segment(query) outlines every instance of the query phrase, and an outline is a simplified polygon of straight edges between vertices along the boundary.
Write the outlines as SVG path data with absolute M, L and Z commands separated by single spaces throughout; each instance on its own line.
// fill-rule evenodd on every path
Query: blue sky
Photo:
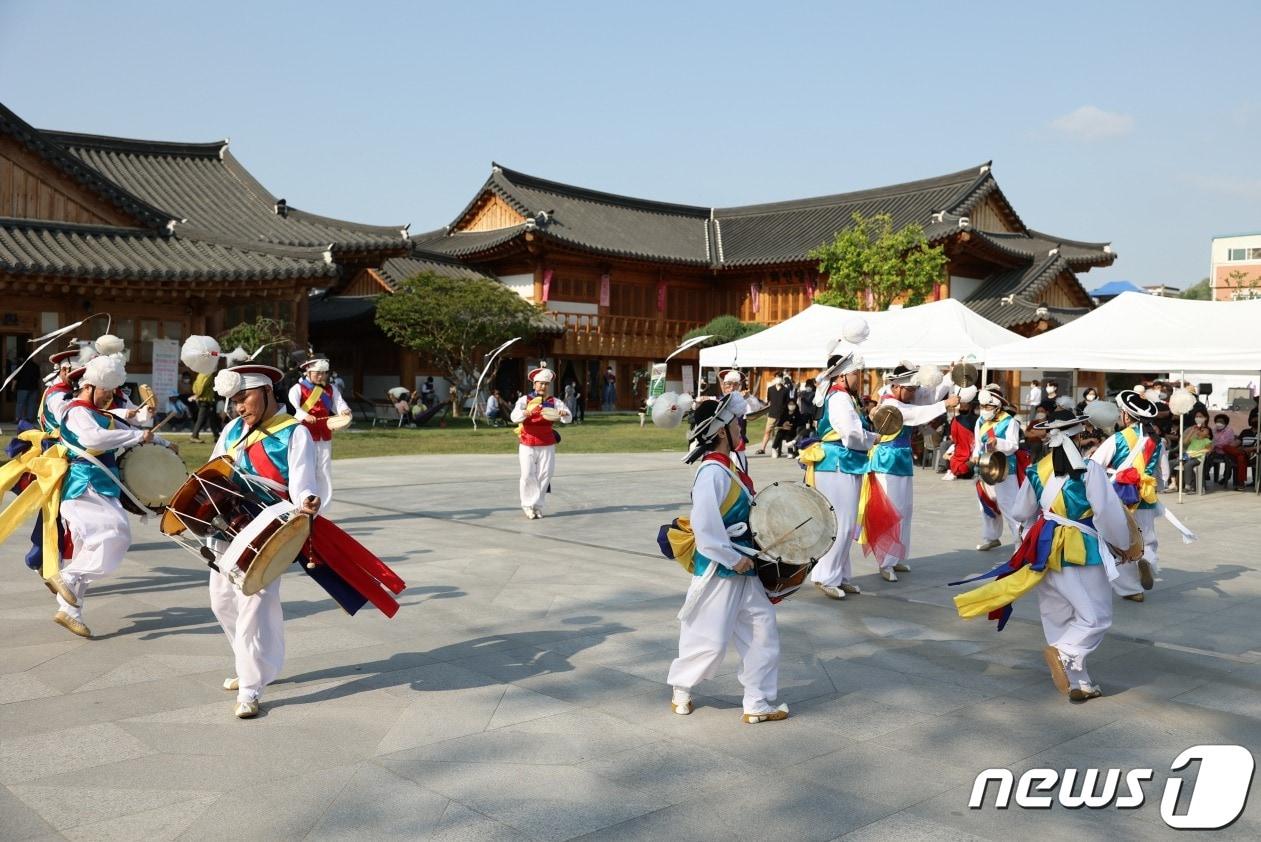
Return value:
M 1183 286 L 1207 275 L 1209 240 L 1214 234 L 1261 230 L 1261 69 L 1256 49 L 1261 3 L 844 3 L 640 2 L 604 3 L 253 2 L 169 3 L 0 0 L 0 101 L 40 127 L 170 140 L 207 141 L 231 136 L 233 153 L 275 193 L 306 210 L 422 231 L 448 224 L 486 178 L 492 160 L 539 176 L 654 199 L 708 205 L 746 204 L 859 189 L 955 171 L 993 158 L 995 175 L 1027 225 L 1068 238 L 1111 241 L 1120 257 L 1114 267 L 1082 276 L 1088 289 L 1117 278 Z

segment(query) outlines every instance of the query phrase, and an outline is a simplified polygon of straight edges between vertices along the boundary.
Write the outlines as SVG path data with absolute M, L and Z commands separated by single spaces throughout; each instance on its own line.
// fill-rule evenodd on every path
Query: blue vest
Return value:
M 720 464 L 716 464 L 716 469 L 721 470 L 730 482 L 738 488 L 738 498 L 727 512 L 723 514 L 723 524 L 728 527 L 741 523 L 749 526 L 752 498 L 744 484 L 735 478 L 728 469 Z M 705 556 L 698 549 L 694 554 L 693 572 L 695 576 L 703 576 L 712 560 Z M 728 577 L 740 575 L 756 575 L 755 569 L 751 569 L 743 574 L 737 574 L 732 569 L 720 564 L 716 573 L 718 577 Z M 732 543 L 751 548 L 753 545 L 750 530 L 744 536 L 732 539 Z M 701 470 L 714 470 L 703 463 Z
M 1060 498 L 1065 506 L 1063 516 L 1094 529 L 1093 511 L 1086 494 L 1086 487 L 1084 478 L 1068 477 L 1064 482 L 1060 492 Z M 1048 455 L 1039 463 L 1029 466 L 1026 470 L 1026 476 L 1041 508 L 1041 498 L 1044 487 L 1042 481 L 1040 468 L 1046 470 L 1050 466 L 1052 457 Z M 1101 565 L 1102 561 L 1098 547 L 1098 541 L 1095 537 L 1083 532 L 1081 537 L 1087 553 L 1086 566 Z M 1052 471 L 1049 476 L 1054 476 Z
M 119 485 L 109 476 L 118 477 L 116 458 L 118 448 L 92 454 L 108 469 L 108 473 L 79 456 L 71 455 L 69 469 L 63 481 L 61 496 L 63 500 L 71 500 L 79 498 L 90 488 L 103 497 L 121 497 Z M 115 418 L 108 413 L 97 410 L 88 410 L 96 423 L 103 429 L 115 429 Z M 61 438 L 70 445 L 89 452 L 93 452 L 82 444 L 70 428 L 63 425 L 61 429 Z M 66 410 L 74 411 L 77 407 Z
M 988 435 L 983 433 L 983 427 L 992 426 L 996 440 L 1001 440 L 1006 438 L 1007 431 L 1014 419 L 1010 414 L 1004 413 L 1003 417 L 995 422 L 987 422 L 978 417 L 975 432 L 977 439 L 988 438 Z M 1015 476 L 1017 469 L 1017 458 L 1014 453 L 1007 455 L 1008 469 L 1008 476 Z M 984 453 L 984 441 L 981 441 L 981 452 Z
M 817 432 L 824 450 L 824 457 L 815 466 L 815 471 L 828 471 L 862 475 L 868 471 L 868 452 L 851 449 L 839 441 L 828 441 L 823 438 L 833 431 L 826 409 L 828 403 L 834 399 L 849 400 L 853 403 L 863 429 L 868 432 L 872 430 L 871 422 L 861 411 L 856 400 L 850 394 L 838 390 L 829 394 L 824 406 L 825 410 L 818 423 Z
M 288 452 L 291 436 L 298 425 L 291 425 L 263 438 L 258 442 L 238 453 L 233 449 L 247 435 L 243 418 L 239 416 L 228 424 L 224 441 L 227 452 L 234 456 L 236 467 L 243 473 L 274 480 L 276 474 L 287 487 L 289 480 Z M 260 484 L 250 483 L 249 488 L 267 498 L 273 503 L 282 501 L 281 495 Z M 272 464 L 261 469 L 254 462 L 261 458 L 267 458 Z
M 869 468 L 871 472 L 910 477 L 914 475 L 914 461 L 912 447 L 912 437 L 913 427 L 905 424 L 898 433 L 892 436 L 882 436 L 870 452 Z

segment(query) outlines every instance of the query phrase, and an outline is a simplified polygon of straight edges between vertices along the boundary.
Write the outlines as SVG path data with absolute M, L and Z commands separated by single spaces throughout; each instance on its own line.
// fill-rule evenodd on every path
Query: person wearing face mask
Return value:
M 1078 414 L 1083 414 L 1086 407 L 1098 399 L 1098 391 L 1094 387 L 1089 387 L 1084 392 L 1082 401 L 1078 403 L 1076 408 Z
M 1060 396 L 1058 384 L 1055 381 L 1047 380 L 1044 386 L 1043 393 L 1043 398 L 1039 405 L 1044 410 L 1048 417 L 1059 409 L 1057 402 Z
M 836 540 L 811 571 L 811 580 L 817 589 L 830 599 L 841 600 L 848 594 L 860 594 L 860 588 L 850 581 L 852 573 L 850 556 L 863 478 L 867 471 L 868 452 L 878 439 L 867 416 L 860 410 L 859 393 L 863 361 L 854 348 L 838 343 L 829 356 L 827 367 L 818 377 L 822 408 L 817 430 L 818 442 L 803 449 L 797 458 L 806 466 L 806 483 L 825 495 L 835 510 L 837 523 Z
M 975 549 L 986 552 L 1000 545 L 1005 520 L 1015 540 L 1020 539 L 1020 523 L 1009 514 L 1023 480 L 1023 470 L 1029 463 L 1029 455 L 1020 450 L 1020 423 L 1005 402 L 998 384 L 991 384 L 977 393 L 977 402 L 980 407 L 973 440 L 972 461 L 976 465 L 984 454 L 1000 453 L 1007 458 L 1007 474 L 997 485 L 989 485 L 978 477 L 976 487 L 981 515 L 981 541 Z
M 1247 490 L 1246 482 L 1248 458 L 1239 445 L 1239 438 L 1229 426 L 1229 417 L 1225 414 L 1217 414 L 1214 418 L 1214 429 L 1213 433 L 1214 453 L 1220 456 L 1224 462 L 1233 463 L 1234 489 L 1238 491 Z M 1219 484 L 1225 485 L 1226 478 L 1219 480 Z
M 1128 547 L 1131 538 L 1124 508 L 1101 465 L 1082 457 L 1074 440 L 1085 430 L 1086 417 L 1061 409 L 1039 425 L 1048 435 L 1049 454 L 1026 471 L 1026 479 L 1011 510 L 1014 517 L 1027 523 L 1024 538 L 1011 560 L 980 576 L 956 584 L 992 580 L 954 598 L 957 610 L 964 619 L 985 615 L 998 619 L 1000 631 L 1010 617 L 1013 602 L 1030 591 L 1036 591 L 1046 643 L 1043 653 L 1056 689 L 1077 703 L 1102 696 L 1102 691 L 1087 672 L 1086 659 L 1101 643 L 1112 622 L 1112 594 L 1108 582 L 1130 564 L 1118 564 L 1109 546 Z
M 753 549 L 753 539 L 748 525 L 755 488 L 734 448 L 743 439 L 738 423 L 747 410 L 745 399 L 735 390 L 718 400 L 696 403 L 689 440 L 694 446 L 683 462 L 689 464 L 700 459 L 691 490 L 690 529 L 695 542 L 690 561 L 692 580 L 682 609 L 678 656 L 671 664 L 667 679 L 672 689 L 671 710 L 678 715 L 690 715 L 694 706 L 692 690 L 704 680 L 714 676 L 733 639 L 742 662 L 738 677 L 744 689 L 742 722 L 749 724 L 787 719 L 788 706 L 774 704 L 778 694 L 779 638 L 775 611 L 755 570 L 753 560 L 736 548 Z

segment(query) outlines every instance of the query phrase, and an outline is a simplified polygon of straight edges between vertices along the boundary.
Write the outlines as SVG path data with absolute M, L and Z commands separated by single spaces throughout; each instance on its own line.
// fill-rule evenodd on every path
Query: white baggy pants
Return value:
M 522 509 L 536 509 L 542 512 L 547 491 L 553 473 L 555 458 L 555 445 L 539 446 L 519 445 L 519 460 L 521 472 L 519 488 Z
M 1105 568 L 1101 565 L 1086 566 L 1065 564 L 1059 573 L 1049 571 L 1036 588 L 1044 632 L 1047 642 L 1068 659 L 1068 673 L 1071 682 L 1090 681 L 1085 665 L 1085 658 L 1098 648 L 1112 622 L 1112 593 Z
M 890 568 L 906 560 L 910 553 L 911 531 L 913 511 L 913 476 L 900 476 L 877 472 L 873 472 L 877 482 L 879 482 L 893 506 L 897 509 L 901 517 L 900 537 L 902 548 L 900 554 L 890 553 L 880 562 L 880 569 Z
M 1009 476 L 996 486 L 987 486 L 996 498 L 1001 514 L 998 518 L 988 517 L 978 501 L 978 509 L 981 513 L 981 541 L 1002 540 L 1004 521 L 1017 544 L 1021 539 L 1020 526 L 1018 522 L 1011 518 L 1009 512 L 1013 510 L 1019 496 L 1019 486 L 1015 476 Z
M 209 581 L 209 596 L 212 610 L 228 638 L 233 651 L 236 675 L 239 681 L 238 702 L 257 701 L 265 687 L 278 675 L 283 665 L 285 652 L 282 603 L 279 596 L 281 576 L 254 596 L 246 596 L 223 575 L 212 569 Z
M 835 542 L 825 555 L 819 559 L 811 573 L 811 581 L 826 586 L 838 586 L 852 577 L 852 569 L 850 555 L 854 539 L 863 475 L 829 471 L 825 472 L 815 471 L 814 476 L 815 487 L 828 499 L 834 509 L 837 522 L 837 533 Z
M 1151 564 L 1153 575 L 1159 571 L 1158 556 L 1158 542 L 1156 532 L 1156 509 L 1139 509 L 1132 511 L 1142 533 L 1144 541 L 1143 557 Z M 1143 592 L 1137 562 L 1118 565 L 1118 578 L 1111 583 L 1113 590 L 1119 597 Z
M 321 514 L 327 514 L 331 503 L 333 494 L 331 441 L 313 441 L 316 463 L 316 492 L 321 502 L 319 509 Z
M 89 488 L 82 496 L 61 502 L 60 511 L 70 532 L 74 554 L 70 561 L 61 571 L 62 579 L 79 601 L 79 606 L 71 606 L 58 596 L 57 600 L 61 611 L 75 619 L 81 620 L 85 594 L 90 584 L 115 573 L 131 543 L 131 532 L 127 514 L 117 498 L 106 497 Z
M 679 656 L 671 663 L 667 683 L 688 692 L 702 681 L 713 676 L 723 661 L 728 644 L 733 638 L 741 661 L 738 679 L 744 688 L 743 709 L 745 713 L 769 713 L 776 709 L 771 702 L 778 696 L 779 639 L 775 612 L 758 577 L 747 575 L 724 577 L 714 576 L 707 578 L 695 576 L 689 590 L 704 589 L 692 614 L 680 625 Z

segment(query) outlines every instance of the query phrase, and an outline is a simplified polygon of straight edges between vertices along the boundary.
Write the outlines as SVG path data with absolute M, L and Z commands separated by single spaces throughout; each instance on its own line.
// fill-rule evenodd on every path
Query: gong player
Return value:
M 1002 481 L 992 486 L 978 477 L 976 486 L 981 514 L 981 541 L 975 549 L 987 552 L 1000 546 L 1005 521 L 1016 543 L 1021 540 L 1021 526 L 1011 513 L 1024 478 L 1024 470 L 1027 466 L 1027 458 L 1020 453 L 1021 430 L 1019 421 L 1004 400 L 1001 389 L 997 384 L 990 384 L 977 392 L 978 418 L 976 423 L 971 460 L 975 466 L 983 456 L 995 453 L 1007 460 L 1007 471 Z
M 262 481 L 250 487 L 272 489 L 268 503 L 289 499 L 299 511 L 313 516 L 321 507 L 315 449 L 309 426 L 280 411 L 273 387 L 284 376 L 280 370 L 267 365 L 247 364 L 220 370 L 214 381 L 215 392 L 232 404 L 238 416 L 223 429 L 210 458 L 229 454 L 239 472 Z M 224 574 L 212 569 L 209 582 L 211 608 L 232 645 L 236 674 L 223 683 L 224 690 L 238 693 L 234 714 L 241 719 L 257 716 L 263 689 L 278 675 L 284 660 L 283 614 L 280 599 L 280 577 L 253 596 L 245 596 Z M 227 549 L 227 544 L 216 540 L 210 548 L 219 556 Z
M 330 382 L 330 363 L 327 358 L 317 357 L 308 360 L 302 364 L 303 377 L 288 392 L 288 403 L 295 409 L 293 418 L 306 425 L 314 443 L 318 483 L 317 491 L 326 513 L 332 500 L 332 486 L 331 447 L 333 432 L 329 426 L 329 419 L 337 415 L 349 419 L 352 413 L 336 386 Z
M 69 466 L 61 488 L 60 514 L 70 534 L 74 551 L 67 564 L 45 581 L 56 592 L 59 609 L 52 619 L 77 636 L 88 638 L 92 634 L 83 620 L 83 602 L 89 585 L 115 573 L 131 543 L 131 533 L 127 515 L 118 499 L 122 493 L 118 477 L 117 454 L 125 448 L 151 442 L 172 446 L 149 430 L 141 430 L 121 424 L 108 410 L 127 375 L 120 356 L 102 355 L 89 360 L 84 368 L 70 373 L 67 381 L 80 383 L 76 398 L 63 404 L 59 427 L 61 442 L 68 449 Z

